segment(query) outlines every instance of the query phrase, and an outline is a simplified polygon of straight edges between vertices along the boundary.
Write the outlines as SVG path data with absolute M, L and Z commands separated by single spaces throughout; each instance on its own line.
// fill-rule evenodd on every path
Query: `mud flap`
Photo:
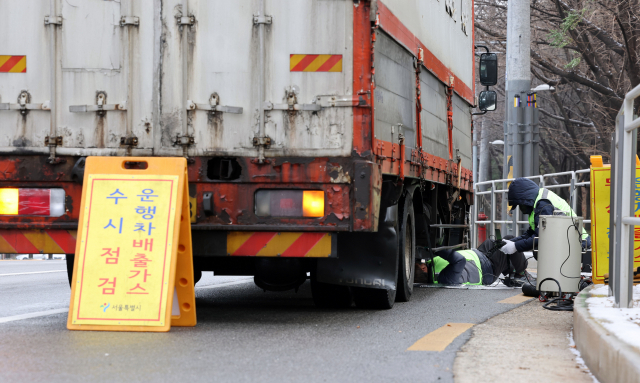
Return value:
M 398 237 L 397 233 L 398 219 L 398 204 L 387 207 L 384 220 L 379 222 L 378 232 L 370 233 L 339 233 L 337 246 L 338 258 L 317 260 L 317 279 L 320 282 L 348 286 L 395 290 L 398 264 Z

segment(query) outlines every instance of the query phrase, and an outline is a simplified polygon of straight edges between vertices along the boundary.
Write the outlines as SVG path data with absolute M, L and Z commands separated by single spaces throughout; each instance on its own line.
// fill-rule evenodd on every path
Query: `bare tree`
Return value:
M 531 49 L 533 86 L 547 84 L 556 88 L 556 92 L 542 92 L 538 94 L 541 128 L 541 173 L 545 173 L 584 168 L 588 167 L 590 155 L 601 155 L 608 160 L 611 147 L 611 136 L 625 93 L 640 83 L 640 21 L 640 0 L 531 0 Z M 506 0 L 476 0 L 476 44 L 487 45 L 493 52 L 506 53 Z M 504 110 L 498 113 L 481 116 L 493 139 L 503 138 Z M 504 80 L 498 88 L 499 98 L 504 103 Z M 501 74 L 504 78 L 504 54 L 501 54 Z

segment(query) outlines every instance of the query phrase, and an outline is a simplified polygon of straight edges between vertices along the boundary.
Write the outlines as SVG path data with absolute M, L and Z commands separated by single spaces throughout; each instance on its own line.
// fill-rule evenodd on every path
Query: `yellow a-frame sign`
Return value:
M 187 164 L 185 158 L 88 157 L 86 161 L 68 320 L 67 327 L 72 330 L 139 331 L 168 331 L 171 326 L 196 326 L 194 283 L 189 206 Z

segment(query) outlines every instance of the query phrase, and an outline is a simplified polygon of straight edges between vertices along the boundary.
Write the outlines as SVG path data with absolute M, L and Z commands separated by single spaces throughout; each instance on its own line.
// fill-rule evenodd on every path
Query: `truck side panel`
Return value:
M 403 2 L 378 0 L 375 4 L 374 44 L 375 66 L 374 84 L 376 88 L 374 100 L 375 137 L 373 148 L 385 174 L 401 174 L 409 177 L 422 178 L 441 183 L 448 182 L 457 187 L 468 190 L 471 177 L 471 107 L 474 101 L 473 88 L 474 61 L 472 35 L 472 25 L 467 29 L 462 17 L 449 7 L 450 2 Z M 405 138 L 405 162 L 400 156 L 400 142 L 391 137 L 392 125 L 406 124 L 400 120 L 410 120 L 412 129 L 402 127 Z M 471 14 L 472 2 L 462 1 L 463 14 Z M 391 114 L 383 104 L 389 100 L 394 103 Z M 419 122 L 415 117 L 417 109 L 421 110 Z M 434 22 L 418 21 L 418 16 Z M 458 58 L 455 62 L 450 59 L 454 56 Z M 386 61 L 395 63 L 387 66 Z M 403 97 L 404 103 L 397 101 Z M 432 36 L 441 36 L 439 40 Z
M 413 67 L 413 56 L 382 31 L 377 29 L 375 47 L 375 66 L 376 70 L 375 83 L 375 133 L 376 139 L 389 142 L 398 143 L 398 134 L 403 134 L 405 138 L 406 151 L 410 155 L 410 150 L 416 146 L 415 101 L 416 96 L 415 83 L 415 71 Z
M 456 83 L 457 90 L 469 103 L 473 103 L 474 75 L 473 34 L 473 11 L 472 0 L 439 1 L 409 0 L 384 0 L 379 3 L 379 8 L 391 11 L 404 27 L 438 60 L 442 63 L 443 68 L 429 62 L 429 55 L 424 59 L 427 68 L 437 73 L 442 82 L 448 83 L 448 79 L 441 75 L 441 70 L 449 71 L 464 84 L 464 89 Z M 412 51 L 416 48 L 416 43 L 405 46 Z
M 461 97 L 456 94 L 454 94 L 452 98 L 453 114 L 453 128 L 454 156 L 460 156 L 462 160 L 461 164 L 464 168 L 471 169 L 472 166 L 471 153 L 472 144 L 471 139 L 471 113 L 469 105 Z
M 446 90 L 444 84 L 431 73 L 425 69 L 420 72 L 421 90 L 421 105 L 422 109 L 421 116 L 422 121 L 423 149 L 428 153 L 444 158 L 448 157 L 447 113 L 446 112 Z

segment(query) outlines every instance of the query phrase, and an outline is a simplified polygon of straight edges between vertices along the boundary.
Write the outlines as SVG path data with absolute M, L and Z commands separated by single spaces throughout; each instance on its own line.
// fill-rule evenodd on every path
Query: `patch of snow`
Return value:
M 594 383 L 599 383 L 598 379 L 594 376 L 586 365 L 584 361 L 581 357 L 581 353 L 577 348 L 575 344 L 573 335 L 573 331 L 568 333 L 567 338 L 569 341 L 569 350 L 574 354 L 576 358 L 575 360 L 578 365 L 583 371 L 587 372 L 592 379 Z
M 608 296 L 609 292 L 609 286 L 607 285 L 596 285 L 594 286 L 599 286 L 594 288 L 590 291 L 591 295 L 601 295 Z
M 589 314 L 608 331 L 622 341 L 637 349 L 640 349 L 640 285 L 633 288 L 633 299 L 631 308 L 623 309 L 614 307 L 615 301 L 613 296 L 593 296 L 596 295 L 604 295 L 608 294 L 608 286 L 600 286 L 590 291 L 590 297 L 586 299 Z

